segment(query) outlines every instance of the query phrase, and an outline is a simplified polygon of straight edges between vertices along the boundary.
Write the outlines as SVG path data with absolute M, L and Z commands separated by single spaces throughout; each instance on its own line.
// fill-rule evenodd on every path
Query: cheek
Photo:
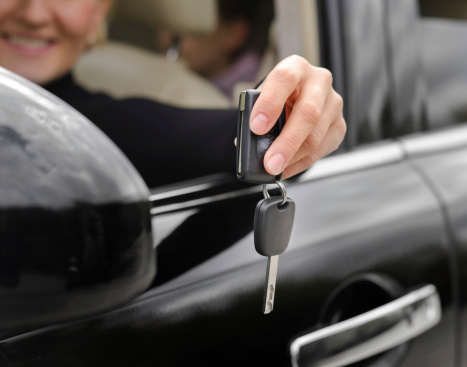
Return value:
M 0 25 L 5 23 L 8 19 L 10 14 L 13 12 L 15 5 L 13 0 L 0 0 Z
M 194 55 L 200 53 L 200 51 L 204 49 L 204 47 L 203 40 L 199 38 L 193 37 L 186 37 L 182 39 L 180 46 L 180 48 L 182 53 L 188 55 Z
M 57 16 L 60 30 L 65 38 L 73 39 L 75 42 L 79 42 L 85 44 L 88 36 L 97 31 L 97 10 L 98 12 L 97 3 L 95 0 L 79 0 L 82 2 L 73 2 L 77 5 L 70 5 L 62 8 L 58 11 Z
M 197 68 L 201 68 L 206 65 L 209 65 L 211 61 L 214 57 L 216 51 L 207 37 L 194 38 L 187 38 L 187 39 L 183 41 L 180 47 L 181 51 L 181 55 L 186 58 L 193 67 Z

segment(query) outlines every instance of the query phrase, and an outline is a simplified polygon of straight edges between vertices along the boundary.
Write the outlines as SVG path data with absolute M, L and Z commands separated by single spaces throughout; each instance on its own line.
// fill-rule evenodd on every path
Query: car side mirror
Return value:
M 155 273 L 155 257 L 152 242 L 149 191 L 143 180 L 128 160 L 108 138 L 83 116 L 58 98 L 32 83 L 0 67 L 0 337 L 6 337 L 44 326 L 85 317 L 114 308 L 134 298 L 150 285 Z

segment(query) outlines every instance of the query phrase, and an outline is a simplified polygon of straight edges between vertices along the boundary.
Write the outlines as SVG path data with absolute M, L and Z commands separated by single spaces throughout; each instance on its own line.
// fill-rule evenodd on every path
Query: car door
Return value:
M 262 187 L 237 184 L 230 174 L 204 178 L 154 190 L 151 197 L 158 270 L 154 285 L 139 298 L 116 310 L 77 322 L 49 327 L 3 341 L 0 345 L 7 364 L 13 366 L 177 366 L 192 365 L 215 366 L 262 365 L 282 366 L 290 364 L 292 359 L 290 348 L 300 337 L 321 331 L 425 289 L 427 285 L 440 296 L 442 316 L 438 323 L 409 342 L 396 340 L 395 347 L 355 361 L 357 365 L 454 366 L 456 353 L 456 294 L 455 251 L 440 197 L 428 178 L 408 156 L 410 137 L 398 141 L 397 122 L 395 104 L 399 97 L 397 85 L 391 81 L 399 67 L 393 67 L 388 55 L 391 42 L 398 46 L 397 37 L 391 37 L 390 17 L 404 15 L 398 7 L 389 12 L 387 0 L 342 0 L 323 3 L 320 11 L 327 22 L 320 31 L 323 42 L 338 42 L 340 52 L 324 51 L 323 59 L 332 67 L 341 67 L 339 80 L 346 103 L 346 116 L 349 126 L 349 136 L 342 151 L 317 163 L 304 174 L 286 182 L 288 194 L 297 204 L 295 223 L 289 248 L 280 258 L 274 311 L 267 316 L 261 313 L 266 260 L 254 251 L 252 227 L 255 204 L 262 198 Z M 410 99 L 406 106 L 423 106 L 420 91 L 416 88 L 404 98 Z M 297 362 L 320 364 L 327 357 L 316 353 Z M 422 125 L 415 121 L 411 132 L 419 132 Z M 444 162 L 443 155 L 435 151 L 430 155 Z M 356 343 L 367 341 L 359 336 L 353 336 Z M 416 22 L 416 13 L 405 19 Z
M 441 3 L 422 1 L 422 27 L 424 36 L 421 43 L 423 64 L 427 81 L 427 118 L 429 126 L 433 131 L 432 135 L 408 138 L 404 139 L 404 146 L 410 160 L 414 166 L 432 187 L 442 207 L 447 225 L 449 238 L 455 249 L 453 268 L 453 274 L 457 274 L 456 310 L 458 317 L 456 328 L 458 346 L 457 363 L 463 366 L 467 365 L 465 338 L 466 332 L 466 297 L 465 292 L 466 272 L 465 268 L 466 230 L 466 203 L 467 197 L 465 189 L 467 180 L 465 175 L 467 158 L 466 144 L 467 130 L 466 98 L 467 88 L 467 67 L 465 61 L 467 57 L 467 7 L 463 2 L 449 1 Z
M 59 325 L 3 341 L 2 348 L 25 366 L 39 361 L 48 366 L 89 366 L 112 365 L 116 366 L 175 365 L 286 365 L 289 359 L 288 343 L 304 331 L 337 322 L 386 303 L 426 284 L 433 284 L 438 290 L 443 304 L 443 318 L 438 325 L 413 342 L 410 349 L 382 354 L 381 360 L 400 358 L 427 366 L 452 365 L 454 342 L 452 288 L 450 274 L 449 250 L 438 201 L 405 159 L 398 143 L 383 144 L 325 159 L 288 187 L 289 194 L 297 203 L 296 221 L 289 249 L 280 257 L 275 310 L 269 315 L 262 315 L 261 308 L 266 261 L 254 251 L 252 230 L 252 210 L 262 194 L 255 188 L 247 188 L 154 207 L 154 224 L 158 247 L 159 279 L 165 278 L 163 283 L 155 286 L 129 305 L 103 315 L 66 325 Z M 332 308 L 324 307 L 332 298 L 337 299 Z M 339 287 L 344 297 L 334 294 Z

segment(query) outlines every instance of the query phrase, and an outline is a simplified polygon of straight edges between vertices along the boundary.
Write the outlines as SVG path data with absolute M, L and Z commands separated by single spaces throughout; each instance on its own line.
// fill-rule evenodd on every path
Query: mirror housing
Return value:
M 155 256 L 152 242 L 149 191 L 143 180 L 125 156 L 100 130 L 74 109 L 40 87 L 0 67 L 0 337 L 7 337 L 40 327 L 85 317 L 115 308 L 142 293 L 151 283 L 155 274 Z

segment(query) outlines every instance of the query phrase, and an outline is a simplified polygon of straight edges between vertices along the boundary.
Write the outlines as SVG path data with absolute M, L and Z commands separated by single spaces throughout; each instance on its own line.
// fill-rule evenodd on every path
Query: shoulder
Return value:
M 72 75 L 70 73 L 43 86 L 42 87 L 64 101 L 83 114 L 88 117 L 90 113 L 104 106 L 111 106 L 117 101 L 105 93 L 94 93 L 87 90 L 76 83 Z

